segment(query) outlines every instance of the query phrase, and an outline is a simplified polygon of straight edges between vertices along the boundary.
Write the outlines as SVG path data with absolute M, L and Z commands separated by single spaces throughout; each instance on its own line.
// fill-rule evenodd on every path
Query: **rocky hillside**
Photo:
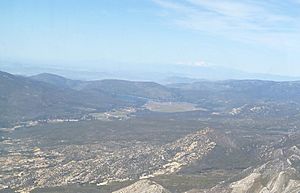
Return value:
M 227 185 L 227 181 L 221 184 L 209 189 L 195 189 L 186 192 L 189 193 L 254 193 L 300 193 L 300 174 L 298 169 L 300 161 L 300 149 L 296 146 L 294 146 L 285 150 L 279 149 L 273 152 L 275 157 L 271 160 L 265 163 L 254 169 L 248 169 L 244 171 L 243 177 L 236 176 L 241 179 L 238 180 Z M 119 193 L 136 192 L 143 192 L 145 188 L 149 182 L 140 181 L 132 185 L 117 192 Z M 159 192 L 152 189 L 148 192 L 154 193 Z M 162 187 L 155 183 L 154 187 Z
M 300 174 L 299 170 L 300 156 L 300 150 L 296 145 L 289 148 L 279 149 L 272 152 L 272 159 L 255 169 L 248 175 L 244 178 L 238 181 L 234 182 L 230 184 L 230 188 L 232 189 L 231 193 L 249 192 L 256 193 L 298 193 L 300 190 Z M 296 144 L 299 146 L 300 144 Z
M 216 192 L 227 193 L 300 193 L 300 174 L 299 170 L 300 164 L 300 148 L 299 134 L 287 136 L 280 144 L 283 146 L 278 148 L 271 147 L 265 151 L 263 156 L 266 162 L 254 168 L 248 168 L 243 172 L 232 179 L 222 183 L 210 189 L 202 190 L 191 190 L 187 193 L 212 193 Z M 278 146 L 279 144 L 275 145 Z
M 0 162 L 3 163 L 0 168 L 4 175 L 0 181 L 0 188 L 8 186 L 17 190 L 27 192 L 31 190 L 35 187 L 51 187 L 79 183 L 77 182 L 100 184 L 106 184 L 110 182 L 129 180 L 135 180 L 167 174 L 175 173 L 183 167 L 203 158 L 207 154 L 215 147 L 215 143 L 210 139 L 210 134 L 215 130 L 207 128 L 188 135 L 173 142 L 161 146 L 148 144 L 141 141 L 113 141 L 106 143 L 99 142 L 91 144 L 79 145 L 67 145 L 43 150 L 36 147 L 29 146 L 33 141 L 22 141 L 6 140 L 1 143 L 5 147 L 4 151 L 8 151 L 15 148 L 22 146 L 22 150 L 16 152 L 13 163 L 11 160 L 12 155 L 9 153 L 0 157 Z M 20 173 L 14 173 L 14 169 L 18 169 Z M 25 168 L 24 163 L 27 163 Z M 64 175 L 61 175 L 63 171 Z

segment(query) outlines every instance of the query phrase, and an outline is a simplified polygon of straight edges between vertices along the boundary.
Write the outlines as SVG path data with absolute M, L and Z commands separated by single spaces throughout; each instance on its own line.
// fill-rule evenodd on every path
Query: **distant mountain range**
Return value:
M 4 72 L 0 72 L 0 118 L 0 125 L 5 125 L 11 122 L 35 119 L 74 117 L 93 111 L 98 111 L 102 112 L 107 110 L 129 106 L 134 106 L 144 104 L 147 99 L 160 100 L 172 100 L 173 94 L 168 88 L 153 82 L 135 82 L 116 80 L 90 81 L 80 81 L 68 79 L 57 75 L 45 73 L 29 77 L 17 76 Z
M 4 72 L 0 72 L 0 112 L 1 118 L 0 123 L 4 125 L 12 122 L 36 119 L 71 117 L 81 116 L 87 113 L 94 112 L 101 112 L 117 108 L 128 107 L 140 107 L 149 101 L 172 102 L 189 102 L 211 111 L 220 109 L 227 110 L 249 104 L 268 104 L 270 111 L 274 107 L 283 103 L 287 111 L 295 104 L 300 103 L 300 82 L 296 81 L 285 82 L 281 82 L 258 80 L 237 80 L 215 81 L 207 81 L 203 80 L 189 83 L 180 83 L 163 85 L 153 82 L 120 80 L 112 79 L 89 81 L 74 80 L 53 74 L 45 73 L 27 77 L 14 75 Z
M 0 72 L 0 105 L 1 109 L 0 113 L 1 117 L 0 123 L 5 124 L 5 123 L 32 119 L 42 119 L 52 117 L 52 118 L 68 116 L 69 117 L 75 116 L 91 110 L 92 109 L 97 109 L 101 111 L 113 108 L 113 107 L 126 105 L 126 102 L 114 98 L 104 93 L 98 93 L 95 95 L 88 93 L 57 85 L 50 84 L 40 81 L 32 80 L 34 79 L 19 76 L 15 76 L 11 74 Z
M 112 79 L 117 79 L 147 81 L 151 81 L 158 82 L 163 84 L 168 83 L 184 83 L 193 82 L 201 80 L 219 80 L 236 79 L 240 80 L 245 79 L 274 80 L 272 81 L 289 81 L 300 80 L 300 77 L 296 77 L 259 73 L 251 73 L 229 68 L 218 66 L 198 66 L 186 65 L 166 64 L 160 65 L 156 64 L 142 65 L 135 64 L 113 65 L 101 65 L 103 67 L 96 67 L 100 65 L 86 64 L 86 68 L 72 67 L 68 66 L 50 65 L 25 64 L 0 61 L 0 70 L 15 74 L 26 75 L 32 75 L 47 72 L 54 74 L 58 74 L 72 79 L 89 80 Z

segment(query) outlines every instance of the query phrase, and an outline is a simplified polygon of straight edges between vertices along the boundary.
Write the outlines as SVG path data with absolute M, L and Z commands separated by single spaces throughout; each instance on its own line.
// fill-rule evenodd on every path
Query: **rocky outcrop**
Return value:
M 112 193 L 172 193 L 166 189 L 162 186 L 153 181 L 149 180 L 141 180 L 129 186 L 114 192 Z
M 213 193 L 217 192 L 224 193 L 300 193 L 300 152 L 299 135 L 292 135 L 280 141 L 276 146 L 272 146 L 262 153 L 265 163 L 255 167 L 246 169 L 241 173 L 236 176 L 234 182 L 229 180 L 222 183 L 210 189 L 205 189 L 191 190 L 187 193 Z
M 255 169 L 248 175 L 242 179 L 238 181 L 234 182 L 230 184 L 230 188 L 232 189 L 232 193 L 243 193 L 241 192 L 250 193 L 296 193 L 300 192 L 300 173 L 299 169 L 300 157 L 300 152 L 298 147 L 295 144 L 294 146 L 282 148 L 279 148 L 271 152 L 271 159 L 264 164 L 259 167 Z
M 184 166 L 186 166 L 196 161 L 201 159 L 211 151 L 217 144 L 211 139 L 210 134 L 214 132 L 214 129 L 208 128 L 188 135 L 172 143 L 168 144 L 164 146 L 158 151 L 157 155 L 161 155 L 165 162 L 160 168 L 153 173 L 155 175 L 166 174 L 170 174 L 178 171 Z
M 231 193 L 272 193 L 296 193 L 300 192 L 300 180 L 298 171 L 294 168 L 290 166 L 287 162 L 283 162 L 282 160 L 274 160 L 267 163 L 256 169 L 250 174 L 244 178 L 236 182 L 230 184 L 230 188 L 232 189 Z

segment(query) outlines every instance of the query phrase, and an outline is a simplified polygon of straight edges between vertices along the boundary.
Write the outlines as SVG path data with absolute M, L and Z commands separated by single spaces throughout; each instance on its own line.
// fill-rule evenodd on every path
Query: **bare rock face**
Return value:
M 292 146 L 294 147 L 288 148 L 278 149 L 272 152 L 272 159 L 259 167 L 253 170 L 249 175 L 238 181 L 234 182 L 230 184 L 230 188 L 232 189 L 232 193 L 243 193 L 241 192 L 250 193 L 300 193 L 300 173 L 298 169 L 299 168 L 300 154 L 299 150 L 297 146 Z
M 290 136 L 288 140 L 282 140 L 282 143 L 276 147 L 278 148 L 272 147 L 264 152 L 263 153 L 265 159 L 263 164 L 247 169 L 243 172 L 237 176 L 236 181 L 229 181 L 221 183 L 214 187 L 209 189 L 205 189 L 191 190 L 187 193 L 213 193 L 217 192 L 222 193 L 300 193 L 300 147 L 298 135 L 296 136 Z
M 227 188 L 218 187 L 214 187 L 210 189 L 193 189 L 186 192 L 183 193 L 230 193 L 231 190 Z
M 191 190 L 187 193 L 213 193 L 217 192 L 222 193 L 300 193 L 300 181 L 299 174 L 297 174 L 297 171 L 292 168 L 288 168 L 282 169 L 282 162 L 278 163 L 271 162 L 267 163 L 256 169 L 251 173 L 242 179 L 232 183 L 227 186 L 217 186 L 210 189 L 202 190 Z
M 141 180 L 129 186 L 114 192 L 112 193 L 170 193 L 170 191 L 169 191 L 160 185 L 155 182 L 154 182 L 150 180 Z
M 285 163 L 280 160 L 273 160 L 275 161 L 269 162 L 254 170 L 251 174 L 240 180 L 229 185 L 232 190 L 231 193 L 241 193 L 245 192 L 246 193 L 250 192 L 255 193 L 296 193 L 300 192 L 300 182 L 299 175 L 296 170 L 292 167 L 286 166 Z

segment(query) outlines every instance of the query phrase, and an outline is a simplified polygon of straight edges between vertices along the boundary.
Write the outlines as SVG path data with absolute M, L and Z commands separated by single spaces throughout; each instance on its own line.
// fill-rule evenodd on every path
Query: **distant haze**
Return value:
M 0 70 L 18 73 L 56 72 L 65 69 L 69 74 L 73 72 L 82 78 L 96 78 L 109 77 L 139 79 L 155 79 L 167 76 L 186 76 L 190 78 L 209 79 L 244 79 L 251 78 L 274 79 L 294 79 L 300 75 L 300 4 L 298 0 L 275 1 L 262 1 L 258 0 L 248 1 L 228 0 L 224 1 L 212 0 L 124 0 L 120 1 L 50 0 L 1 0 L 0 5 Z M 265 74 L 277 74 L 282 76 L 270 76 Z M 86 70 L 89 75 L 79 73 Z
M 258 79 L 263 80 L 286 81 L 291 81 L 300 80 L 300 77 L 287 76 L 261 73 L 251 73 L 225 67 L 209 66 L 194 66 L 174 64 L 164 64 L 164 68 L 160 68 L 160 65 L 147 65 L 147 68 L 136 66 L 132 64 L 126 64 L 127 67 L 107 66 L 102 68 L 101 67 L 95 67 L 84 65 L 63 67 L 59 65 L 47 65 L 8 63 L 2 63 L 0 70 L 9 72 L 14 74 L 28 76 L 43 73 L 51 73 L 60 75 L 68 78 L 82 80 L 118 79 L 148 81 L 152 81 L 164 84 L 175 83 L 184 83 L 195 82 L 201 80 L 213 80 L 242 79 Z M 85 69 L 84 66 L 88 66 Z

